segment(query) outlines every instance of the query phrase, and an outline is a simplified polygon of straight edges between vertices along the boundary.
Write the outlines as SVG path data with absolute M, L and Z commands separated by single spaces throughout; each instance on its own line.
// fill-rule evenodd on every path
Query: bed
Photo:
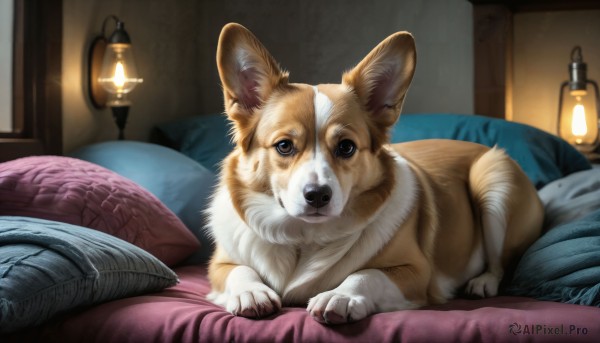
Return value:
M 413 310 L 376 314 L 356 323 L 325 327 L 312 319 L 302 307 L 286 307 L 277 314 L 260 320 L 235 317 L 205 299 L 210 287 L 206 275 L 206 264 L 212 245 L 202 230 L 202 212 L 217 178 L 219 162 L 232 148 L 224 115 L 202 115 L 157 126 L 151 143 L 119 141 L 89 145 L 67 157 L 49 156 L 26 157 L 0 164 L 0 342 L 367 342 L 446 342 L 563 341 L 600 342 L 600 169 L 593 166 L 577 151 L 557 137 L 525 125 L 474 115 L 433 114 L 405 114 L 390 134 L 394 142 L 431 138 L 461 139 L 503 148 L 517 161 L 535 185 L 547 209 L 543 235 L 523 256 L 512 278 L 506 284 L 500 296 L 488 299 L 456 299 L 442 305 Z

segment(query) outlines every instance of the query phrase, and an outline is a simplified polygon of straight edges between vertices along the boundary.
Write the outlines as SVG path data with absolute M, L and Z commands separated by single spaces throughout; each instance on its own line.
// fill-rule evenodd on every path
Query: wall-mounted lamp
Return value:
M 557 131 L 560 136 L 582 152 L 587 154 L 592 152 L 597 148 L 599 143 L 600 98 L 597 83 L 593 80 L 587 79 L 587 65 L 583 61 L 582 50 L 579 46 L 575 46 L 571 53 L 571 62 L 569 65 L 569 81 L 564 81 L 561 86 L 559 102 Z M 587 84 L 593 85 L 591 90 L 588 90 Z M 569 91 L 564 92 L 568 85 Z
M 115 16 L 111 15 L 104 20 L 102 27 L 102 35 L 94 39 L 91 46 L 89 58 L 89 89 L 92 102 L 96 108 L 104 108 L 107 104 L 111 109 L 119 132 L 118 139 L 124 139 L 124 131 L 131 102 L 125 96 L 144 80 L 139 78 L 132 53 L 131 40 L 124 27 L 124 23 Z M 105 33 L 108 20 L 114 20 L 116 27 L 107 40 Z

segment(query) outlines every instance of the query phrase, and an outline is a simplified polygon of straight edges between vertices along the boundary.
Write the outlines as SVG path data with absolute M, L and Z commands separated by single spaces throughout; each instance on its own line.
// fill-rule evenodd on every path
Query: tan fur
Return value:
M 430 259 L 427 255 L 428 251 L 422 250 L 424 241 L 433 237 L 424 237 L 437 228 L 429 225 L 432 218 L 427 213 L 427 208 L 415 208 L 415 210 L 393 238 L 385 245 L 381 252 L 376 255 L 361 269 L 374 268 L 382 270 L 398 287 L 407 299 L 420 306 L 431 303 L 430 288 L 433 272 Z
M 405 292 L 409 292 L 420 304 L 444 302 L 431 276 L 440 272 L 451 277 L 459 279 L 476 247 L 482 241 L 482 229 L 480 221 L 481 207 L 485 205 L 485 196 L 494 181 L 488 179 L 501 168 L 513 186 L 507 211 L 508 219 L 508 228 L 503 250 L 503 267 L 508 268 L 518 259 L 540 234 L 543 217 L 543 207 L 532 185 L 516 164 L 502 152 L 472 143 L 446 140 L 424 140 L 393 145 L 394 150 L 410 161 L 424 188 L 411 218 L 400 229 L 392 241 L 364 267 L 367 268 L 380 268 Z
M 208 267 L 208 277 L 211 282 L 211 286 L 214 290 L 223 291 L 225 287 L 227 277 L 233 268 L 234 268 L 238 265 L 232 262 L 231 262 L 227 255 L 223 250 L 222 247 L 217 245 L 214 252 L 212 257 L 211 262 Z

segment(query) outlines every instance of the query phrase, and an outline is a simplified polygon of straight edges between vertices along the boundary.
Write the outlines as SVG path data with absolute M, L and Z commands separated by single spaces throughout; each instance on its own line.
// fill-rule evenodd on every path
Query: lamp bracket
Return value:
M 104 54 L 107 48 L 108 41 L 105 36 L 96 36 L 91 44 L 88 57 L 88 89 L 90 98 L 93 106 L 98 109 L 105 109 L 108 98 L 108 93 L 97 81 L 100 75 Z
M 108 15 L 104 20 L 102 26 L 102 36 L 107 37 L 106 32 L 106 26 L 108 21 L 112 19 L 115 23 L 115 26 L 117 26 L 121 21 L 117 16 L 113 15 Z
M 583 61 L 582 50 L 580 46 L 575 46 L 571 53 L 571 62 L 569 65 L 569 72 L 570 76 L 569 87 L 572 93 L 578 93 L 586 94 L 587 74 L 587 65 Z
M 113 106 L 111 108 L 115 122 L 119 130 L 118 136 L 118 140 L 124 140 L 124 129 L 127 122 L 128 113 L 129 109 L 129 106 Z
M 572 49 L 571 56 L 571 61 L 575 63 L 583 63 L 583 61 L 582 50 L 580 46 L 576 46 Z

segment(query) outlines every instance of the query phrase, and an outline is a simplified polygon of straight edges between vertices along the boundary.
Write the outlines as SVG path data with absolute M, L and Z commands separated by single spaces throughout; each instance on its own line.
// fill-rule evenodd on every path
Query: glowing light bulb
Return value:
M 573 136 L 575 136 L 577 144 L 581 144 L 585 135 L 587 134 L 588 130 L 585 115 L 585 107 L 581 104 L 576 104 L 573 109 L 572 121 L 571 125 L 571 129 Z
M 117 88 L 122 90 L 123 86 L 125 85 L 126 79 L 124 68 L 122 63 L 117 61 L 116 65 L 113 80 L 114 83 Z

